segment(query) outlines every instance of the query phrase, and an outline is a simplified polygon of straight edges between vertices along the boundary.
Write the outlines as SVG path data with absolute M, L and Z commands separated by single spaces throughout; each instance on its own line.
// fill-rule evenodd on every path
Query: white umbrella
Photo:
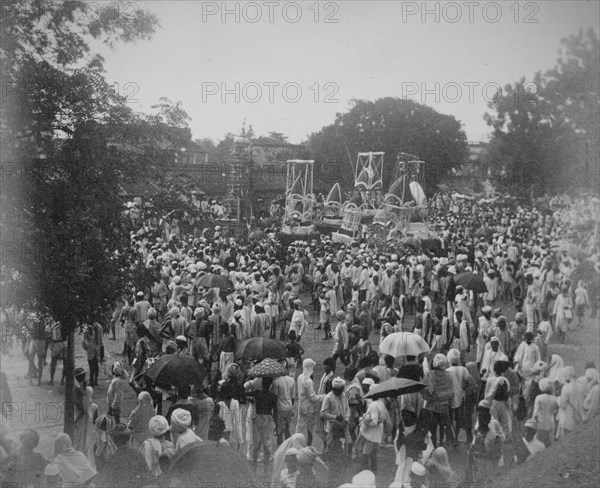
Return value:
M 423 353 L 428 353 L 430 349 L 428 345 L 418 334 L 409 332 L 397 332 L 391 334 L 384 338 L 379 348 L 379 353 L 387 354 L 396 358 L 403 356 L 417 356 Z

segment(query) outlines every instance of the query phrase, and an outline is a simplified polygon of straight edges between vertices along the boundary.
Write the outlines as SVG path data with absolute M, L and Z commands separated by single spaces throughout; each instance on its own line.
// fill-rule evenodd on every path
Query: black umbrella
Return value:
M 186 354 L 165 354 L 153 363 L 144 375 L 153 381 L 156 386 L 163 387 L 193 385 L 201 382 L 205 376 L 205 369 L 197 362 L 193 356 Z
M 395 397 L 404 394 L 417 392 L 427 387 L 423 383 L 405 378 L 391 378 L 379 384 L 371 386 L 369 393 L 364 397 L 375 399 L 389 397 Z
M 205 485 L 215 485 L 227 487 L 238 486 L 243 482 L 243 486 L 255 486 L 256 479 L 250 468 L 249 464 L 241 453 L 228 445 L 212 441 L 192 442 L 183 447 L 171 460 L 164 476 L 168 482 L 160 483 L 160 486 L 180 486 L 189 487 Z
M 242 341 L 238 346 L 235 355 L 236 359 L 240 359 L 246 361 L 260 361 L 266 358 L 271 358 L 277 360 L 287 358 L 287 352 L 284 346 L 280 341 L 273 339 L 269 339 L 261 337 L 256 337 Z
M 454 280 L 456 285 L 462 286 L 466 289 L 472 290 L 477 293 L 482 293 L 487 292 L 487 287 L 484 282 L 482 277 L 478 275 L 471 272 L 465 272 L 455 276 Z

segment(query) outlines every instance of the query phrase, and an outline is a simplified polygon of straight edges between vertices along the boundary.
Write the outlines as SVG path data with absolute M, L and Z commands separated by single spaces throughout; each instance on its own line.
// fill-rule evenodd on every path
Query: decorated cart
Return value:
M 371 224 L 376 213 L 381 204 L 381 200 L 383 165 L 384 152 L 362 152 L 358 154 L 356 165 L 354 169 L 355 175 L 354 188 L 352 198 L 343 205 L 343 217 L 340 230 L 332 235 L 334 242 L 353 242 L 362 237 L 366 231 L 367 227 Z
M 282 242 L 287 243 L 297 240 L 302 240 L 316 238 L 318 234 L 313 220 L 314 214 L 315 198 L 313 190 L 313 184 L 314 160 L 287 160 L 287 171 L 285 201 L 285 209 L 282 228 L 280 234 L 280 238 Z

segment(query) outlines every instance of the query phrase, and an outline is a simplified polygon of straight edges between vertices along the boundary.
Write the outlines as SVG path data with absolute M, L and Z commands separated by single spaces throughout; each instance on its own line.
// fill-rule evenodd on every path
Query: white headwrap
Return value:
M 182 432 L 189 428 L 192 420 L 191 413 L 187 410 L 179 408 L 173 411 L 171 417 L 171 428 L 178 432 Z
M 460 352 L 456 349 L 450 349 L 448 353 L 447 354 L 447 358 L 450 365 L 458 365 L 458 364 L 460 360 Z
M 313 372 L 316 362 L 309 358 L 306 358 L 303 362 L 303 372 L 306 376 L 310 376 Z

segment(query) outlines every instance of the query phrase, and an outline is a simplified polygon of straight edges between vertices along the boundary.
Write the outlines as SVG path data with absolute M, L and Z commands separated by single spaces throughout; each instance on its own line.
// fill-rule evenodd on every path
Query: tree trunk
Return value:
M 68 324 L 67 347 L 66 356 L 64 360 L 65 376 L 64 419 L 64 433 L 68 433 L 72 440 L 74 432 L 74 413 L 75 408 L 74 401 L 74 373 L 75 355 L 74 346 L 75 336 L 74 332 L 76 324 L 71 323 Z

